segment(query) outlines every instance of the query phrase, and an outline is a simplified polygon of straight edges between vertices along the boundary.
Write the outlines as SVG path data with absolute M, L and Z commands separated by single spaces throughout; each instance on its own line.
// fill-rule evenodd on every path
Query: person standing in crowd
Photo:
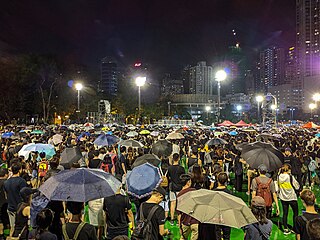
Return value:
M 170 209 L 170 217 L 172 221 L 175 219 L 176 199 L 176 197 L 179 192 L 182 188 L 182 185 L 180 180 L 180 176 L 185 173 L 185 171 L 183 167 L 179 165 L 179 160 L 180 158 L 178 153 L 174 153 L 176 154 L 173 154 L 173 165 L 169 166 L 167 175 L 169 184 L 169 189 Z
M 99 150 L 94 150 L 93 153 L 93 158 L 89 160 L 89 164 L 88 167 L 91 168 L 95 169 L 99 168 L 100 165 L 102 160 L 99 157 L 100 153 Z
M 272 210 L 272 200 L 275 202 L 277 210 L 277 215 L 281 214 L 280 213 L 278 201 L 277 194 L 275 190 L 275 185 L 272 179 L 267 177 L 266 174 L 268 170 L 266 166 L 262 164 L 258 167 L 259 175 L 259 176 L 253 179 L 251 188 L 252 192 L 252 199 L 256 196 L 260 196 L 260 197 L 264 198 L 266 204 L 267 218 L 271 220 Z
M 128 196 L 123 196 L 125 195 L 120 194 L 120 187 L 116 194 L 112 196 L 104 198 L 104 203 L 103 208 L 105 212 L 107 225 L 106 224 L 107 230 L 107 240 L 111 240 L 118 236 L 123 235 L 128 235 L 128 230 L 129 222 L 133 223 L 132 228 L 134 228 L 134 217 L 131 208 L 131 203 Z
M 7 180 L 8 176 L 8 169 L 0 169 L 0 240 L 4 240 L 4 232 L 5 226 L 6 228 L 9 223 L 9 220 L 7 211 L 8 205 L 5 193 L 4 186 L 4 182 Z
M 20 177 L 21 169 L 21 164 L 19 163 L 13 163 L 11 167 L 12 174 L 13 174 L 9 179 L 4 182 L 4 189 L 7 197 L 8 205 L 8 210 L 7 208 L 10 224 L 10 236 L 13 234 L 17 207 L 22 201 L 22 199 L 20 195 L 20 190 L 25 187 L 27 187 L 27 183 L 24 179 Z
M 266 211 L 265 202 L 263 198 L 259 196 L 256 196 L 252 198 L 251 205 L 251 210 L 253 214 L 256 218 L 258 222 L 259 223 L 254 223 L 244 227 L 245 235 L 244 240 L 263 240 L 270 239 L 273 224 L 271 220 L 267 219 L 266 215 Z
M 167 228 L 166 230 L 164 227 L 165 221 L 166 219 L 164 210 L 159 204 L 165 197 L 166 192 L 165 191 L 162 187 L 159 187 L 153 191 L 149 199 L 145 202 L 140 205 L 140 209 L 138 213 L 137 220 L 141 220 L 141 214 L 143 214 L 144 219 L 146 219 L 153 208 L 154 206 L 156 209 L 154 213 L 151 218 L 151 223 L 152 227 L 151 228 L 152 233 L 151 231 L 152 240 L 162 240 L 164 236 L 169 234 L 170 233 Z
M 291 233 L 288 227 L 287 219 L 288 215 L 289 206 L 292 208 L 293 212 L 293 219 L 295 219 L 298 215 L 298 207 L 297 196 L 295 192 L 295 189 L 299 189 L 299 184 L 296 180 L 291 174 L 291 168 L 289 164 L 284 164 L 282 168 L 280 170 L 280 175 L 278 176 L 279 192 L 279 197 L 281 201 L 283 209 L 283 220 L 284 234 L 287 235 Z
M 191 217 L 191 216 L 184 213 L 183 213 L 178 212 L 178 223 L 180 227 L 181 240 L 188 239 L 189 235 L 190 236 L 190 240 L 197 240 L 199 232 L 198 233 L 199 222 L 195 219 Z M 195 191 L 196 189 L 191 187 L 191 176 L 188 174 L 182 174 L 180 177 L 181 182 L 183 186 L 182 190 L 181 190 L 177 196 L 178 202 L 180 197 L 186 193 L 191 191 Z
M 302 201 L 304 208 L 305 206 L 306 211 L 302 213 L 302 215 L 295 218 L 295 228 L 294 230 L 296 234 L 296 239 L 299 240 L 303 240 L 311 238 L 308 234 L 307 229 L 307 223 L 314 219 L 320 219 L 320 215 L 315 209 L 315 204 L 316 198 L 313 192 L 307 189 L 306 189 L 301 192 L 300 197 Z
M 312 240 L 320 240 L 320 218 L 316 218 L 311 220 L 310 220 L 307 225 L 307 232 L 309 236 L 309 239 Z
M 67 210 L 71 213 L 71 217 L 69 221 L 64 225 L 63 224 L 62 229 L 63 235 L 65 240 L 68 239 L 77 239 L 78 235 L 82 237 L 77 240 L 98 240 L 96 233 L 95 228 L 91 225 L 82 221 L 82 212 L 84 208 L 84 204 L 80 202 L 67 202 L 66 207 L 67 205 Z
M 36 219 L 37 228 L 30 232 L 29 237 L 28 239 L 45 240 L 56 240 L 58 239 L 56 235 L 52 233 L 48 230 L 51 225 L 53 221 L 54 215 L 53 211 L 47 208 L 46 208 L 44 209 L 43 209 L 37 214 Z

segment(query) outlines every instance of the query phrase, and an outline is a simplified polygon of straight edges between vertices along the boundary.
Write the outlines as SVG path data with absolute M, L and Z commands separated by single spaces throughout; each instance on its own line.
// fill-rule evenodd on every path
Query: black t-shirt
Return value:
M 295 228 L 294 230 L 296 234 L 300 234 L 300 239 L 304 239 L 305 240 L 309 239 L 309 235 L 308 237 L 306 226 L 307 222 L 304 220 L 303 220 L 302 216 L 297 216 L 295 220 Z M 309 221 L 316 218 L 320 218 L 320 214 L 314 214 L 305 212 L 304 214 L 303 212 L 303 216 Z
M 183 187 L 180 180 L 180 176 L 183 174 L 185 174 L 185 171 L 183 167 L 179 165 L 172 165 L 168 167 L 168 171 L 167 176 L 169 181 L 170 189 L 171 191 L 175 192 L 179 192 L 182 188 Z
M 99 167 L 101 163 L 101 159 L 97 158 L 93 158 L 93 159 L 89 161 L 89 168 L 94 168 L 95 169 L 99 168 Z
M 107 225 L 107 229 L 119 229 L 128 228 L 128 226 L 127 211 L 131 209 L 131 204 L 129 198 L 120 194 L 119 194 L 108 197 L 107 196 L 104 200 L 104 204 L 103 208 L 106 212 Z
M 143 213 L 144 218 L 146 219 L 151 210 L 153 206 L 157 206 L 157 209 L 151 219 L 152 227 L 152 238 L 150 239 L 157 240 L 161 240 L 164 238 L 160 235 L 159 231 L 159 227 L 160 225 L 164 225 L 165 223 L 166 218 L 165 217 L 165 213 L 164 209 L 160 206 L 154 203 L 151 203 L 143 202 L 140 207 L 142 207 Z M 140 209 L 138 212 L 138 219 L 140 219 Z
M 97 240 L 96 231 L 94 227 L 95 226 L 89 225 L 91 224 L 86 223 L 81 230 L 78 236 L 77 240 Z M 80 223 L 72 223 L 68 222 L 66 225 L 66 231 L 69 238 L 72 239 L 75 234 L 77 228 Z
M 219 191 L 227 193 L 232 195 L 232 192 L 226 188 L 222 189 L 216 188 L 212 190 L 217 191 Z
M 39 240 L 57 240 L 57 236 L 54 234 L 48 231 L 44 231 L 46 232 L 42 232 L 40 235 L 40 236 Z M 36 230 L 32 230 L 29 234 L 29 239 L 35 239 L 36 235 L 37 235 L 37 231 Z
M 6 180 L 7 179 L 0 179 L 0 207 L 4 205 L 6 202 L 7 204 L 7 200 L 5 196 L 4 183 Z
M 20 195 L 20 191 L 23 187 L 27 187 L 27 183 L 26 182 L 23 178 L 19 177 L 11 177 L 4 182 L 4 189 L 7 194 L 8 206 L 8 210 L 14 212 L 18 209 L 17 208 L 18 204 L 22 202 L 22 199 Z

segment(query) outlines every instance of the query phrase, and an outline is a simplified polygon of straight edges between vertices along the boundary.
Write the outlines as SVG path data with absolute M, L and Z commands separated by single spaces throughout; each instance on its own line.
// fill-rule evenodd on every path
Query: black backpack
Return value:
M 131 237 L 132 240 L 152 240 L 152 225 L 151 220 L 158 207 L 157 205 L 153 206 L 146 219 L 144 218 L 143 213 L 143 209 L 142 209 L 144 204 L 142 203 L 140 207 L 140 218 L 137 222 L 135 229 L 134 229 L 132 234 Z

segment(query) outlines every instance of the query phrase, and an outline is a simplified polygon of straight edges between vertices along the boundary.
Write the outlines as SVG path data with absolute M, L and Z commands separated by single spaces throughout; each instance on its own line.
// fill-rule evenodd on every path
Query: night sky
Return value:
M 178 70 L 185 64 L 194 64 L 198 61 L 203 60 L 213 63 L 212 59 L 223 54 L 229 45 L 238 40 L 241 46 L 248 55 L 252 56 L 262 48 L 271 45 L 277 45 L 281 47 L 288 47 L 295 44 L 295 0 L 287 0 L 179 0 L 161 1 L 143 0 L 139 1 L 103 0 L 31 0 L 27 1 L 15 0 L 0 0 L 0 53 L 48 53 L 56 55 L 68 62 L 84 64 L 97 69 L 99 60 L 108 55 L 113 55 L 125 66 L 139 60 L 149 63 L 166 71 L 173 71 Z M 232 29 L 236 30 L 236 40 L 232 34 Z

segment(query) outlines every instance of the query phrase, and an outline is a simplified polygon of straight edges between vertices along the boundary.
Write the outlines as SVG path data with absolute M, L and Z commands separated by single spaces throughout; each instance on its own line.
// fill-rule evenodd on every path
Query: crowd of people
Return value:
M 249 196 L 251 211 L 258 222 L 243 227 L 244 239 L 270 239 L 272 233 L 273 219 L 282 215 L 281 229 L 285 235 L 295 234 L 297 239 L 320 239 L 320 215 L 317 211 L 316 197 L 312 190 L 319 184 L 318 162 L 320 158 L 320 143 L 315 136 L 315 131 L 298 128 L 287 128 L 271 129 L 266 133 L 258 129 L 238 129 L 235 134 L 229 134 L 230 130 L 226 129 L 198 127 L 173 129 L 173 127 L 147 126 L 110 126 L 109 133 L 123 139 L 134 139 L 144 146 L 139 148 L 124 146 L 119 143 L 107 146 L 95 146 L 94 141 L 101 133 L 101 127 L 86 129 L 78 127 L 71 129 L 59 126 L 37 126 L 42 134 L 31 134 L 16 126 L 8 126 L 3 132 L 15 132 L 13 136 L 1 139 L 1 152 L 2 167 L 0 171 L 0 239 L 4 239 L 4 229 L 10 229 L 10 236 L 22 239 L 76 239 L 80 240 L 113 239 L 155 239 L 173 239 L 173 235 L 165 226 L 166 222 L 179 226 L 181 239 L 203 240 L 230 239 L 231 227 L 217 224 L 202 223 L 188 214 L 177 210 L 178 201 L 184 194 L 201 189 L 220 191 L 233 195 L 244 192 Z M 43 183 L 65 169 L 60 163 L 62 150 L 78 146 L 83 157 L 70 166 L 71 170 L 77 168 L 85 168 L 100 169 L 113 175 L 123 183 L 116 193 L 112 196 L 83 203 L 79 202 L 69 202 L 49 201 L 45 208 L 33 214 L 32 201 L 41 195 L 37 190 Z M 152 152 L 152 145 L 160 139 L 164 139 L 173 131 L 181 133 L 184 138 L 168 140 L 172 143 L 172 152 L 167 155 L 158 155 L 162 162 L 159 166 L 163 181 L 146 197 L 140 199 L 127 193 L 125 179 L 137 158 Z M 252 143 L 257 141 L 268 142 L 284 154 L 282 166 L 278 169 L 270 171 L 266 165 L 261 164 L 255 170 L 242 158 L 240 145 L 244 143 Z M 43 152 L 32 151 L 27 157 L 19 155 L 21 148 L 30 142 L 54 144 L 55 154 L 49 157 Z M 138 134 L 134 137 L 127 136 L 128 132 L 135 130 L 139 131 L 143 129 L 156 130 L 157 134 Z M 217 138 L 222 139 L 222 143 L 207 145 L 208 140 Z M 299 216 L 298 199 L 302 201 L 305 211 Z M 288 223 L 289 206 L 293 210 L 292 225 Z M 53 140 L 54 134 L 60 134 L 63 138 L 57 144 Z M 83 213 L 86 205 L 88 210 L 86 218 Z M 147 233 L 142 233 L 140 228 L 147 229 Z M 30 224 L 33 215 L 35 224 Z

